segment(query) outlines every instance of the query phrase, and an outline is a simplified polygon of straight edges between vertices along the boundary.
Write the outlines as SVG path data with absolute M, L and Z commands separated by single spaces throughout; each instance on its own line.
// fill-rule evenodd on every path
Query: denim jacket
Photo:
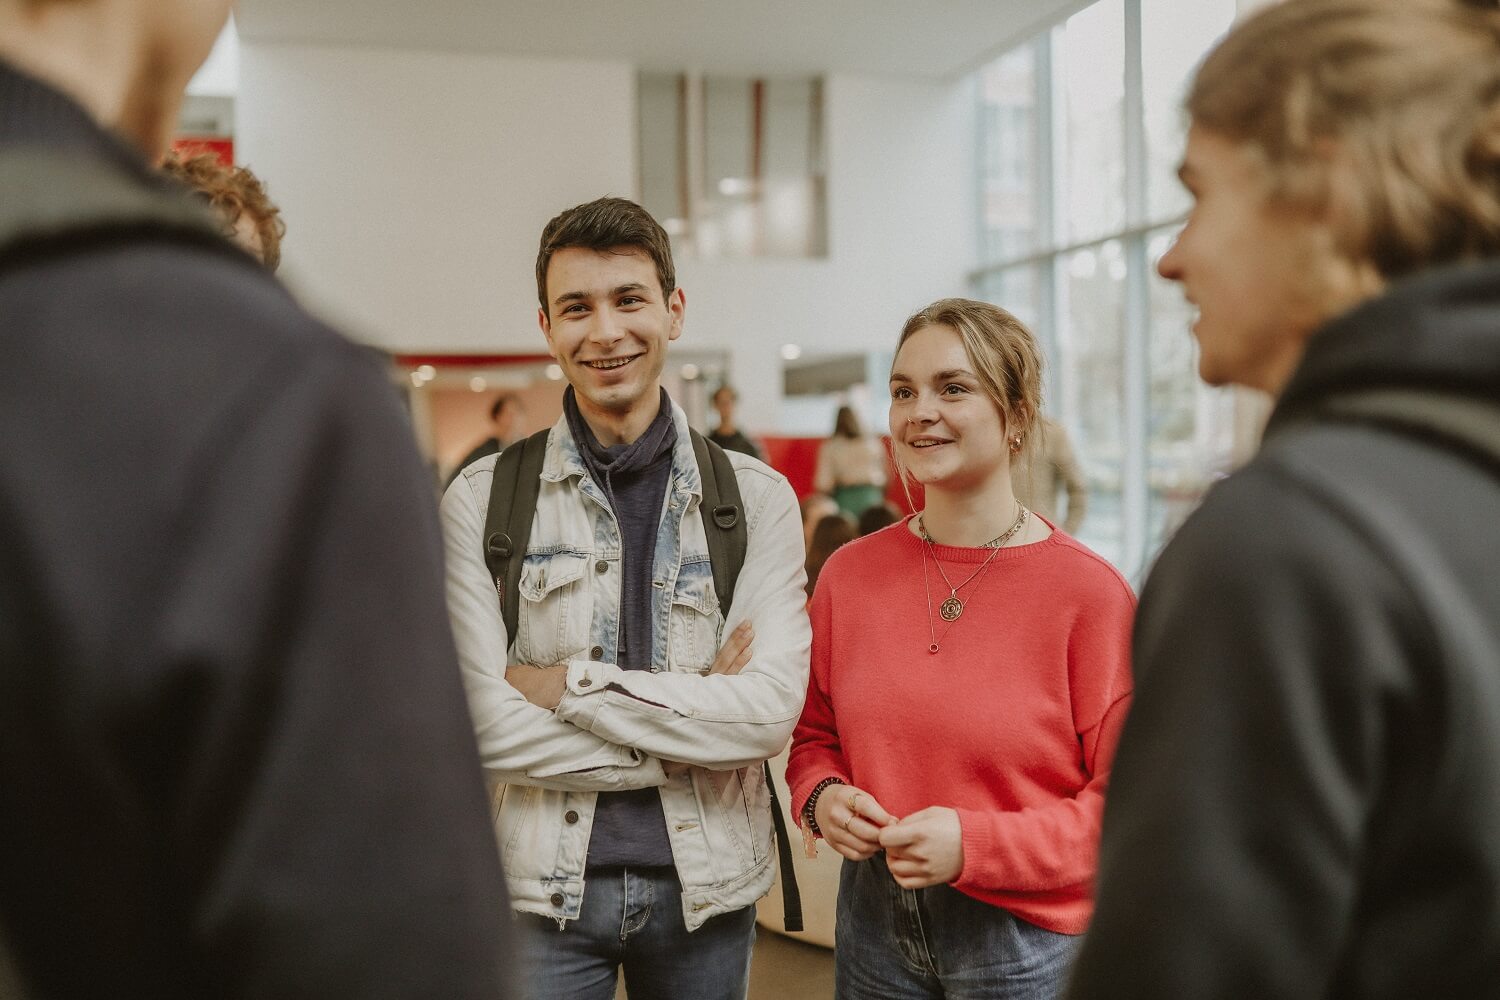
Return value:
M 506 635 L 494 583 L 483 560 L 482 535 L 495 459 L 488 457 L 466 468 L 445 493 L 441 509 L 446 545 L 448 605 L 483 762 L 491 779 L 493 812 L 514 907 L 564 921 L 578 917 L 597 792 L 659 787 L 689 931 L 717 914 L 748 906 L 768 891 L 774 876 L 771 813 L 760 764 L 784 748 L 804 704 L 810 652 L 802 535 L 796 499 L 786 479 L 756 459 L 730 452 L 747 517 L 748 549 L 727 620 L 720 611 L 699 507 L 703 490 L 685 415 L 673 404 L 677 438 L 652 568 L 652 668 L 627 671 L 603 658 L 616 647 L 621 586 L 622 535 L 602 491 L 590 478 L 564 418 L 550 430 L 532 533 L 523 559 L 516 641 Z M 567 664 L 567 690 L 555 711 L 534 706 L 504 680 L 505 666 Z M 747 619 L 756 630 L 751 659 L 737 676 L 707 674 L 724 634 Z

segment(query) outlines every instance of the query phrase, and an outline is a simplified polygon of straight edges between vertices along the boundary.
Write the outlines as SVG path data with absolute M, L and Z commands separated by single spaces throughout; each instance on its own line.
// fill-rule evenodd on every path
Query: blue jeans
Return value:
M 669 868 L 592 870 L 587 876 L 580 917 L 559 929 L 556 919 L 523 912 L 516 915 L 520 946 L 526 968 L 528 1000 L 614 1000 L 618 970 L 623 966 L 627 995 L 634 1000 L 745 1000 L 748 988 L 750 960 L 755 934 L 754 906 L 716 916 L 692 933 L 687 932 L 681 908 L 681 887 L 676 871 Z
M 943 884 L 915 891 L 900 888 L 889 873 L 882 853 L 862 862 L 844 861 L 841 872 L 836 921 L 835 1000 L 1052 1000 L 1062 994 L 1071 962 L 1083 938 L 1045 930 Z

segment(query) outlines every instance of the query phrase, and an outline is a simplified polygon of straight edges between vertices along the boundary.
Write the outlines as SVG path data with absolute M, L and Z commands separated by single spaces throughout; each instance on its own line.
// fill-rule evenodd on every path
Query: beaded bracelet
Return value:
M 830 776 L 820 781 L 812 790 L 804 806 L 803 815 L 804 827 L 817 837 L 823 835 L 815 819 L 815 809 L 818 798 L 827 787 L 837 784 L 848 784 L 843 779 L 836 776 Z

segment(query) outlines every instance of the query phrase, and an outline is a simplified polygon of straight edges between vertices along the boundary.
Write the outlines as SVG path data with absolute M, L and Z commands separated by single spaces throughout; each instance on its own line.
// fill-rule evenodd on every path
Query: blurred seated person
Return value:
M 280 245 L 286 228 L 278 207 L 270 200 L 261 181 L 246 167 L 225 165 L 214 153 L 203 153 L 183 159 L 175 152 L 170 152 L 161 164 L 161 171 L 187 187 L 206 202 L 224 220 L 226 236 L 273 272 L 279 267 Z
M 884 501 L 866 509 L 859 517 L 857 523 L 858 536 L 862 537 L 884 528 L 901 520 L 901 514 L 888 502 Z
M 518 430 L 523 418 L 524 409 L 517 395 L 510 393 L 502 393 L 494 401 L 490 409 L 490 435 L 455 465 L 444 487 L 453 481 L 461 470 L 482 458 L 497 454 L 520 436 Z
M 811 550 L 814 531 L 821 520 L 830 515 L 841 513 L 837 504 L 829 495 L 818 492 L 812 492 L 803 497 L 799 503 L 804 535 L 804 551 Z
M 707 436 L 710 440 L 727 450 L 737 451 L 764 460 L 760 450 L 735 424 L 734 413 L 738 398 L 737 392 L 726 382 L 716 390 L 712 397 L 712 404 L 718 414 L 719 420 L 716 429 Z
M 853 408 L 846 405 L 838 409 L 833 435 L 819 449 L 814 486 L 820 492 L 830 494 L 844 513 L 855 519 L 866 509 L 882 501 L 886 482 L 886 450 L 880 441 L 864 432 Z
M 1044 416 L 1041 431 L 1033 448 L 1024 450 L 1017 458 L 1012 473 L 1012 481 L 1015 494 L 1024 505 L 1070 535 L 1076 535 L 1085 517 L 1088 500 L 1087 481 L 1070 440 L 1062 425 Z M 1065 491 L 1067 498 L 1066 514 L 1060 523 L 1057 514 L 1058 496 Z
M 830 556 L 840 547 L 858 537 L 855 521 L 843 513 L 836 512 L 823 517 L 816 523 L 808 549 L 805 566 L 807 578 L 806 588 L 809 596 L 813 594 L 820 571 Z

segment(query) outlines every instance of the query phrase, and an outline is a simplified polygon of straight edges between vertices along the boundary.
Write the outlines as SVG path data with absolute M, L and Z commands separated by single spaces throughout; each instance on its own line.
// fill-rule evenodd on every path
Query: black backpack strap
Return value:
M 703 489 L 701 510 L 712 566 L 714 583 L 722 614 L 727 618 L 732 601 L 736 581 L 743 565 L 748 547 L 748 531 L 743 510 L 743 504 L 733 466 L 724 450 L 694 430 L 690 431 Z
M 494 582 L 506 631 L 507 647 L 515 641 L 518 620 L 519 580 L 540 491 L 540 477 L 544 462 L 549 430 L 542 430 L 505 448 L 496 459 L 483 535 L 485 561 Z
M 691 437 L 703 487 L 703 499 L 700 508 L 707 539 L 715 586 L 722 614 L 727 618 L 736 582 L 748 550 L 748 531 L 742 500 L 733 466 L 725 450 L 692 429 Z M 776 786 L 767 761 L 763 766 L 763 774 L 770 797 L 781 875 L 785 930 L 799 933 L 803 927 L 800 892 L 795 875 L 792 846 Z

